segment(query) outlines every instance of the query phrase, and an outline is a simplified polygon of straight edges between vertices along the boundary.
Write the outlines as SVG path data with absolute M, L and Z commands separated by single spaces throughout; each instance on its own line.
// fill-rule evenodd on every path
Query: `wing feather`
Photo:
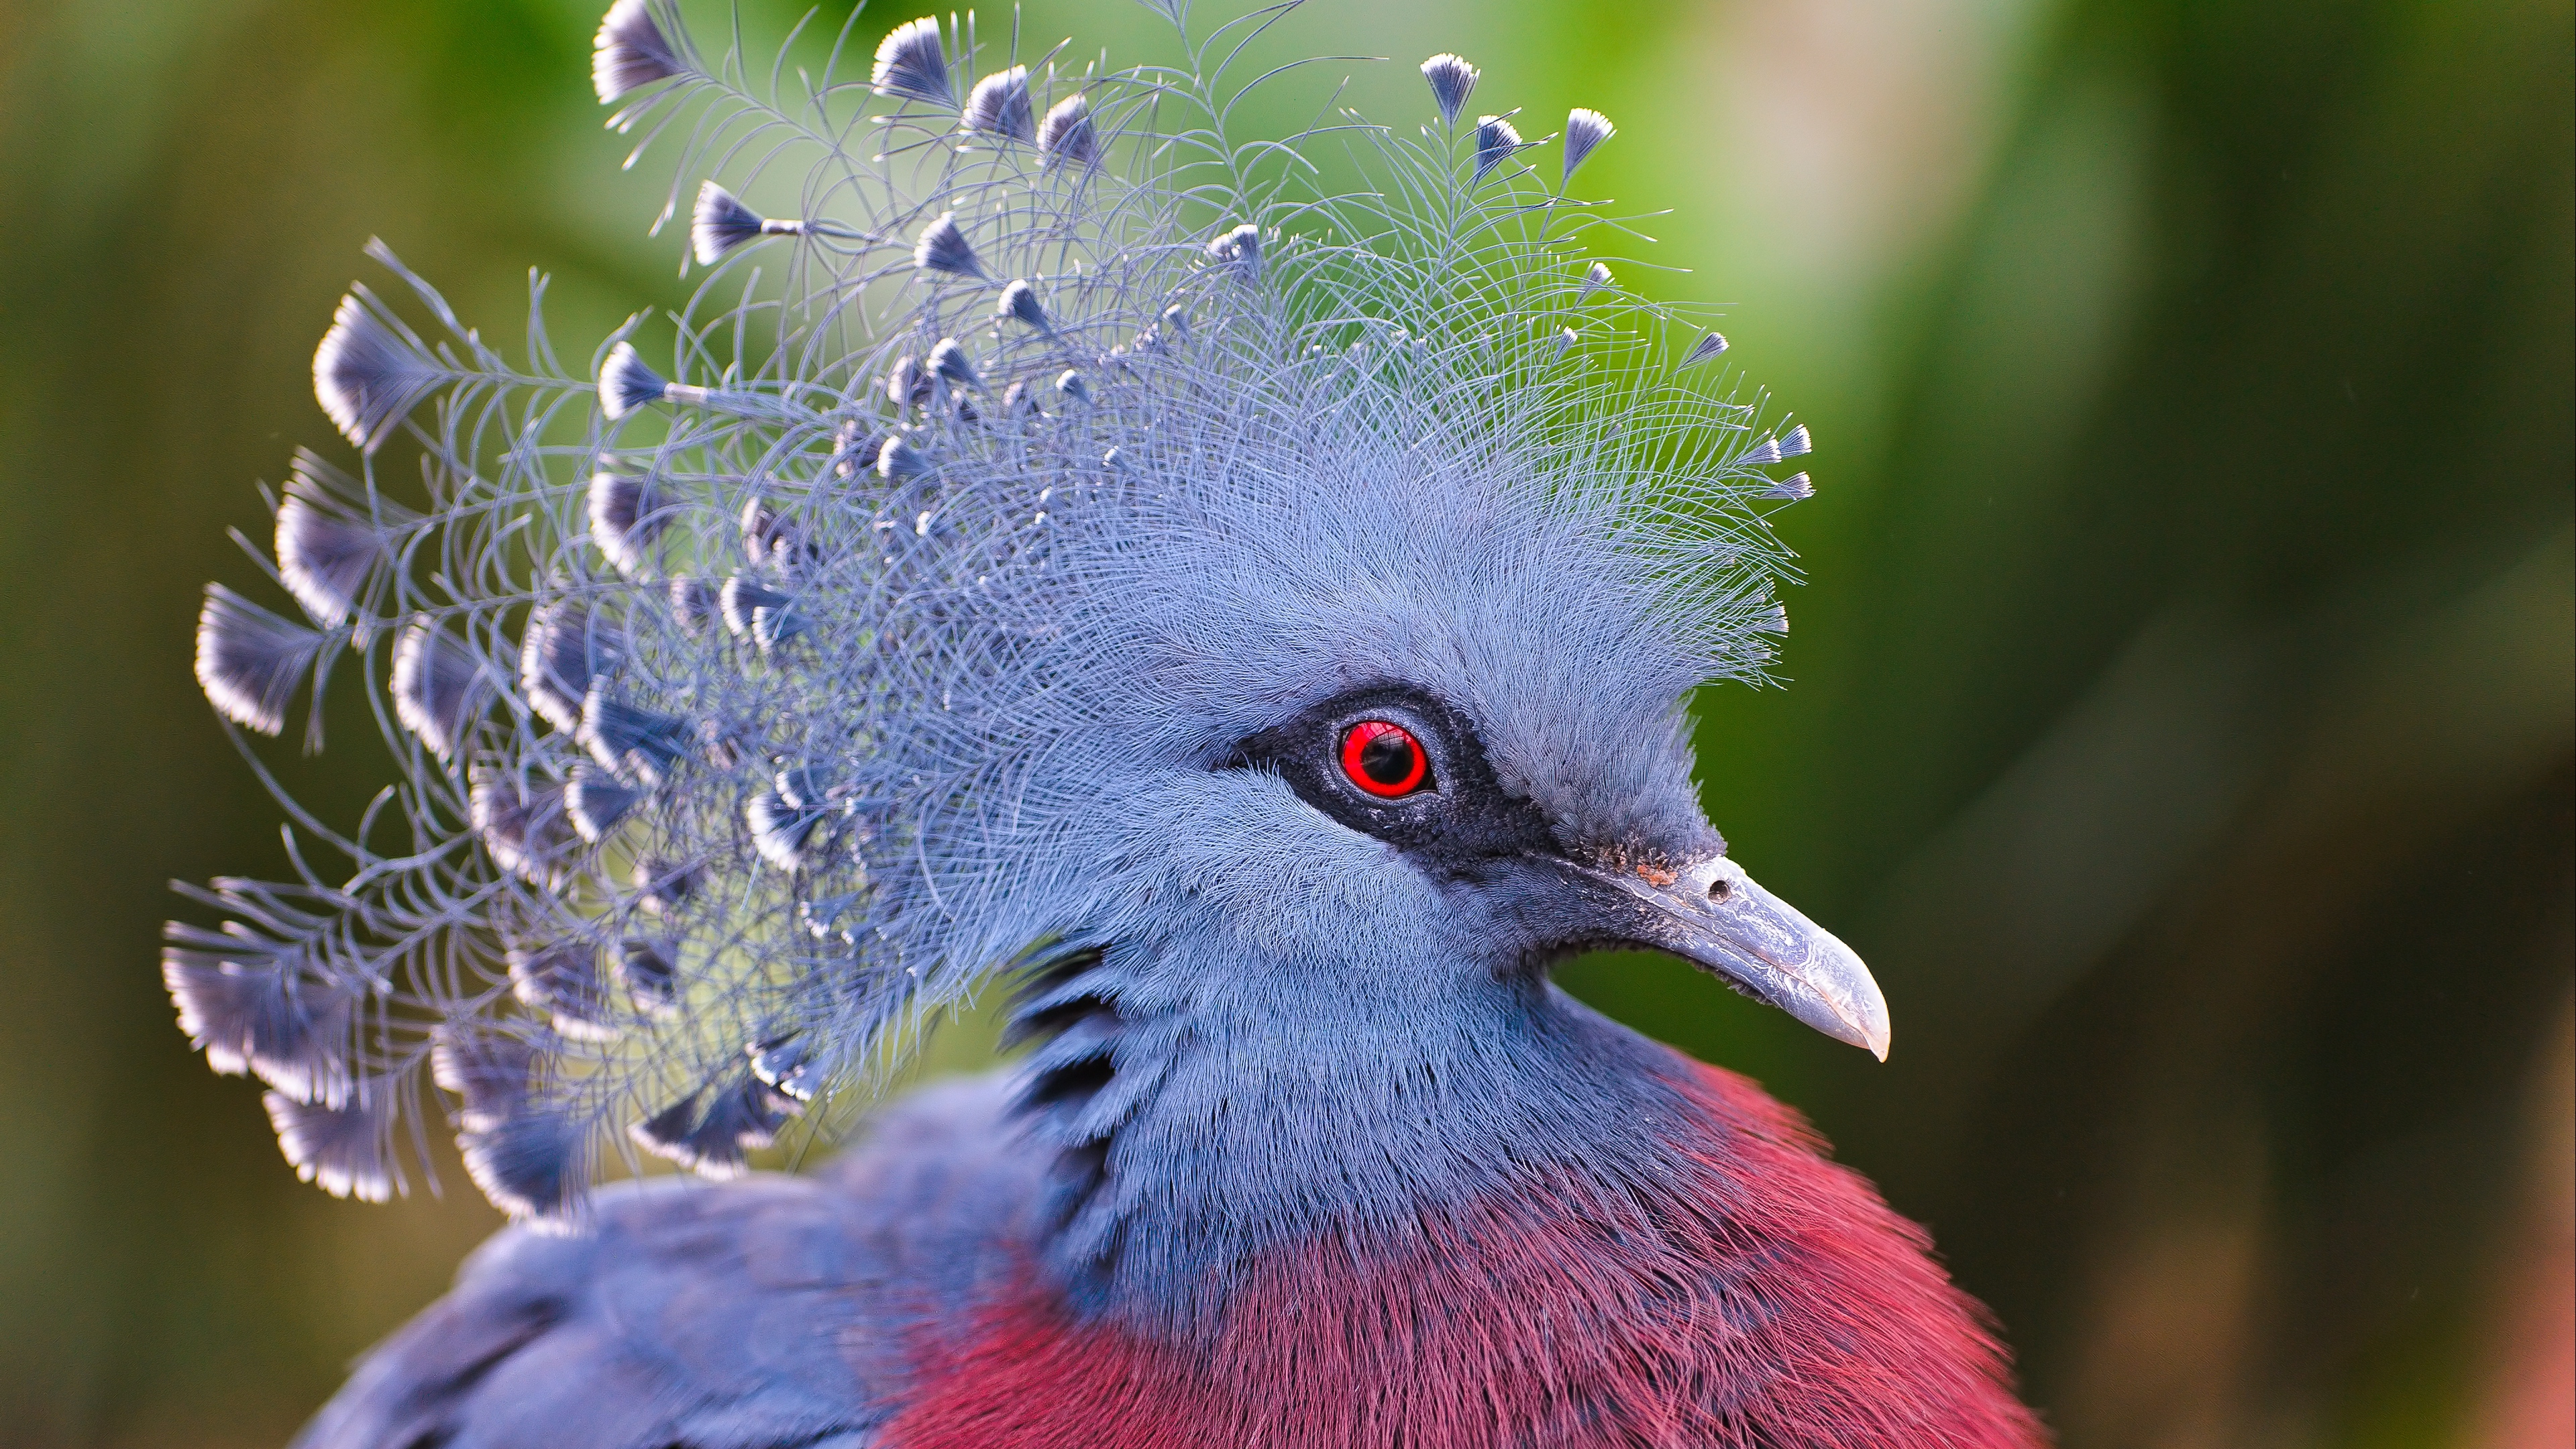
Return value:
M 601 1192 L 578 1235 L 514 1226 L 470 1257 L 454 1290 L 365 1357 L 345 1389 L 297 1439 L 295 1449 L 666 1449 L 864 1449 L 908 1389 L 909 1353 L 923 1324 L 955 1319 L 1008 1268 L 1035 1188 L 1035 1165 L 997 1121 L 1005 1094 L 998 1077 L 924 1090 L 887 1112 L 867 1144 L 828 1172 L 802 1178 L 759 1173 L 722 1186 L 664 1177 Z

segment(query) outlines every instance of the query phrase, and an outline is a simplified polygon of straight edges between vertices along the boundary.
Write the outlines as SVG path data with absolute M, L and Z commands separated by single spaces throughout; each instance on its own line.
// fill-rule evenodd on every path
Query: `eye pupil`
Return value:
M 1341 764 L 1345 774 L 1354 784 L 1372 795 L 1388 798 L 1409 794 L 1421 786 L 1427 773 L 1428 760 L 1418 740 L 1404 727 L 1382 719 L 1358 722 L 1346 732 L 1341 746 Z
M 1366 742 L 1361 749 L 1361 767 L 1371 779 L 1386 785 L 1400 785 L 1412 772 L 1417 752 L 1411 741 L 1393 733 L 1380 733 Z

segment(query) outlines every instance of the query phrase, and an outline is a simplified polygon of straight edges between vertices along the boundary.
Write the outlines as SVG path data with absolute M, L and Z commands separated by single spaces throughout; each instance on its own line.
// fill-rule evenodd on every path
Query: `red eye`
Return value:
M 1340 764 L 1349 781 L 1371 795 L 1387 798 L 1403 796 L 1421 787 L 1427 774 L 1427 756 L 1416 738 L 1406 728 L 1385 720 L 1366 720 L 1353 725 L 1344 735 L 1340 751 Z

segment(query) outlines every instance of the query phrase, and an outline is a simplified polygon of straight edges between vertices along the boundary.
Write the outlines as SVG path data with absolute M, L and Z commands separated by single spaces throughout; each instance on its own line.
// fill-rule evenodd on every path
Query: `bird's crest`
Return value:
M 426 336 L 363 285 L 347 296 L 314 360 L 318 398 L 357 454 L 354 473 L 300 453 L 276 514 L 275 576 L 301 619 L 211 585 L 198 630 L 197 674 L 228 721 L 275 735 L 331 667 L 358 668 L 403 778 L 346 829 L 289 805 L 294 879 L 185 887 L 222 925 L 172 925 L 163 967 L 185 1028 L 218 1070 L 257 1074 L 289 1159 L 333 1192 L 380 1199 L 421 1169 L 424 1123 L 452 1123 L 474 1180 L 516 1216 L 565 1216 L 606 1159 L 640 1148 L 724 1176 L 804 1109 L 875 1079 L 931 1013 L 963 1001 L 987 973 L 1110 931 L 1140 910 L 1104 816 L 1167 770 L 1198 767 L 1354 665 L 1291 627 L 1336 612 L 1403 634 L 1402 600 L 1450 580 L 1543 579 L 1553 626 L 1613 644 L 1666 700 L 1707 678 L 1758 678 L 1782 623 L 1764 501 L 1805 496 L 1805 430 L 1769 426 L 1708 367 L 1723 339 L 1623 290 L 1599 254 L 1634 238 L 1568 190 L 1612 125 L 1577 109 L 1553 148 L 1469 107 L 1478 72 L 1456 55 L 1427 61 L 1428 123 L 1381 128 L 1344 111 L 1286 142 L 1230 136 L 1240 44 L 1290 7 L 1265 9 L 1199 36 L 1173 11 L 1180 63 L 1124 70 L 980 48 L 966 25 L 916 20 L 886 35 L 863 86 L 839 47 L 798 97 L 747 85 L 739 56 L 708 65 L 667 0 L 618 0 L 599 29 L 593 78 L 617 128 L 675 143 L 692 259 L 709 269 L 660 348 L 641 313 L 577 369 L 562 364 L 533 305 L 525 356 L 505 358 L 378 243 L 369 249 L 435 326 Z

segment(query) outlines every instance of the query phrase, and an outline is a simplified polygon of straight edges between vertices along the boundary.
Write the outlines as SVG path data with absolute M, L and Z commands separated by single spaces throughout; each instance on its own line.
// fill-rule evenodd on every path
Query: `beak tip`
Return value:
M 1892 1030 L 1883 1000 L 1877 997 L 1874 983 L 1868 983 L 1865 999 L 1832 1001 L 1819 994 L 1780 1003 L 1797 1019 L 1834 1040 L 1863 1049 L 1883 1063 L 1888 1057 L 1892 1040 Z
M 1892 1026 L 1884 999 L 1873 991 L 1873 998 L 1868 1004 L 1872 1009 L 1867 1011 L 1863 1025 L 1864 1044 L 1882 1064 L 1888 1060 L 1892 1044 Z
M 1856 1020 L 1849 1016 L 1842 1018 L 1849 1034 L 1837 1033 L 1844 1041 L 1868 1051 L 1882 1064 L 1889 1058 L 1892 1042 L 1892 1030 L 1882 1006 L 1878 1011 Z
M 1867 1050 L 1881 1063 L 1887 1061 L 1892 1043 L 1892 1023 L 1884 994 L 1857 955 L 1837 939 L 1818 931 L 1829 946 L 1828 956 L 1834 968 L 1823 976 L 1836 988 L 1826 1007 L 1842 1029 L 1828 1032 L 1844 1041 Z
M 1844 969 L 1839 975 L 1839 982 L 1850 995 L 1829 1007 L 1843 1030 L 1830 1033 L 1849 1043 L 1869 1051 L 1882 1064 L 1888 1059 L 1892 1043 L 1892 1025 L 1885 999 L 1859 959 L 1836 941 Z

